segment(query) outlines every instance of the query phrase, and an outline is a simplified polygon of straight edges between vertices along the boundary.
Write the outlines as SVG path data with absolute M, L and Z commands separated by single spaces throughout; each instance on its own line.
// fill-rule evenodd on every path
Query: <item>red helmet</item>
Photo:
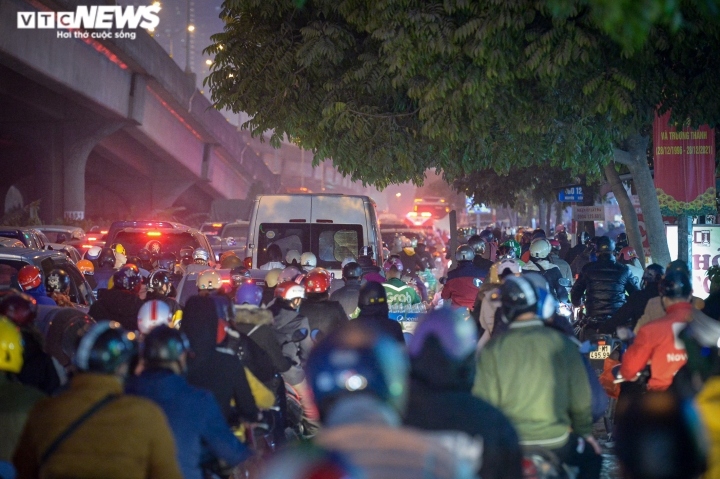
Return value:
M 22 327 L 33 323 L 37 314 L 37 303 L 34 298 L 25 293 L 12 293 L 5 296 L 0 303 L 0 315 L 7 317 L 18 326 Z
M 553 251 L 557 251 L 561 249 L 561 245 L 559 241 L 556 239 L 549 239 L 549 242 Z
M 285 299 L 283 300 L 289 301 L 300 298 L 301 299 L 305 299 L 305 291 L 304 287 L 298 284 L 293 281 L 287 281 L 278 285 L 275 290 L 274 295 L 275 297 Z
M 32 265 L 26 265 L 21 268 L 18 273 L 18 281 L 23 291 L 28 291 L 28 290 L 36 288 L 42 284 L 42 276 L 40 270 L 36 266 Z
M 322 271 L 312 271 L 305 277 L 305 293 L 323 293 L 327 292 L 330 286 L 330 276 L 326 272 Z
M 623 248 L 622 248 L 620 252 L 620 258 L 624 261 L 630 261 L 636 258 L 638 258 L 638 256 L 634 248 L 630 247 L 631 246 L 627 246 Z

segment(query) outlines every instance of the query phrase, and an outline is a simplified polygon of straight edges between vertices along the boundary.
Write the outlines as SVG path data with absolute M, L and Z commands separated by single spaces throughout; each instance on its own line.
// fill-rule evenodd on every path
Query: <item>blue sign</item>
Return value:
M 577 186 L 575 187 L 567 188 L 561 191 L 558 196 L 558 200 L 561 202 L 583 202 L 583 192 L 581 186 Z

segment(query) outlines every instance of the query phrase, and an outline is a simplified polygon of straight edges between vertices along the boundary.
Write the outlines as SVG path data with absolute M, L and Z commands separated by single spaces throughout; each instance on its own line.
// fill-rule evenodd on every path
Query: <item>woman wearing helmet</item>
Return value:
M 455 255 L 455 259 L 458 267 L 448 272 L 446 281 L 441 293 L 441 297 L 446 301 L 450 301 L 455 307 L 463 307 L 471 310 L 474 306 L 479 287 L 483 282 L 488 274 L 488 270 L 482 270 L 476 267 L 473 263 L 475 252 L 469 245 L 462 245 L 457 248 Z
M 434 431 L 448 430 L 461 431 L 474 437 L 479 436 L 483 438 L 483 463 L 479 472 L 482 479 L 522 478 L 522 455 L 516 432 L 508 419 L 497 409 L 482 399 L 473 396 L 471 392 L 476 368 L 477 329 L 473 321 L 467 321 L 455 310 L 445 307 L 430 312 L 421 319 L 408 346 L 411 368 L 409 401 L 405 424 L 416 428 Z M 462 415 L 442 415 L 438 411 L 465 411 Z
M 137 314 L 143 303 L 138 294 L 141 282 L 141 277 L 135 270 L 127 266 L 120 269 L 113 277 L 114 284 L 113 288 L 102 292 L 90 308 L 88 314 L 96 320 L 109 320 L 117 322 L 129 331 L 137 331 Z

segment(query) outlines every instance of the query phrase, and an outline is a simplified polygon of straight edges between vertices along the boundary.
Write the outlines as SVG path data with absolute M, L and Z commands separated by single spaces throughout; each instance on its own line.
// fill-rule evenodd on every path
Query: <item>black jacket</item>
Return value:
M 117 321 L 124 328 L 129 331 L 134 331 L 138 330 L 137 321 L 137 317 L 139 310 L 143 305 L 143 301 L 134 293 L 127 291 L 115 289 L 108 290 L 100 290 L 98 299 L 90 308 L 88 314 L 97 321 L 104 320 L 108 320 Z
M 361 307 L 358 318 L 353 320 L 367 325 L 393 338 L 404 346 L 405 342 L 404 335 L 400 323 L 389 318 L 389 312 L 387 303 L 370 305 Z
M 336 301 L 329 300 L 326 294 L 318 296 L 311 293 L 305 301 L 300 306 L 299 313 L 307 318 L 309 323 L 311 337 L 315 343 L 336 328 L 340 326 L 348 321 L 348 317 L 340 303 Z
M 717 291 L 710 294 L 705 300 L 705 304 L 702 311 L 703 313 L 716 320 L 720 320 L 720 291 Z
M 585 302 L 588 317 L 612 316 L 625 302 L 625 292 L 632 293 L 639 290 L 634 277 L 627 266 L 617 263 L 612 255 L 601 255 L 597 261 L 589 263 L 583 267 L 578 279 L 572 287 L 571 296 L 573 305 L 577 306 L 581 304 L 583 293 L 586 297 Z
M 307 359 L 312 346 L 312 340 L 310 336 L 310 327 L 308 318 L 302 315 L 296 310 L 289 308 L 286 302 L 278 299 L 268 309 L 273 315 L 273 324 L 272 328 L 276 338 L 282 349 L 283 355 L 291 361 L 292 365 L 290 369 L 283 374 L 286 380 L 292 385 L 296 385 L 303 381 L 305 377 L 303 367 Z M 306 329 L 307 335 L 302 341 L 296 343 L 292 341 L 293 333 L 298 330 Z
M 559 256 L 571 265 L 576 257 L 584 252 L 586 248 L 585 245 L 579 244 L 569 249 L 566 253 L 564 257 L 561 255 Z
M 192 385 L 211 391 L 215 397 L 227 422 L 231 425 L 237 425 L 240 420 L 257 421 L 258 410 L 251 392 L 242 363 L 234 350 L 216 345 L 218 325 L 215 303 L 211 297 L 192 296 L 187 302 L 184 311 L 181 329 L 189 339 L 193 354 L 188 360 L 187 381 Z
M 632 293 L 628 296 L 627 301 L 624 305 L 614 313 L 610 320 L 604 323 L 600 329 L 600 333 L 614 333 L 617 327 L 624 326 L 634 330 L 638 321 L 643 314 L 648 301 L 653 298 L 659 295 L 657 282 L 651 282 L 646 284 L 645 288 Z
M 330 300 L 339 302 L 343 308 L 348 317 L 358 308 L 358 300 L 361 283 L 359 280 L 350 280 L 345 282 L 345 286 L 334 291 L 330 297 Z
M 522 455 L 517 434 L 507 417 L 498 409 L 483 400 L 472 395 L 471 390 L 475 374 L 475 362 L 473 354 L 462 364 L 453 363 L 444 355 L 437 339 L 433 336 L 427 339 L 423 348 L 418 356 L 411 358 L 411 377 L 409 398 L 405 423 L 410 426 L 425 430 L 438 431 L 446 430 L 461 431 L 473 436 L 481 436 L 483 440 L 483 460 L 479 475 L 484 479 L 519 479 L 523 477 L 521 465 Z
M 476 255 L 473 260 L 473 265 L 474 263 L 475 267 L 481 270 L 489 271 L 489 270 L 493 264 L 493 262 L 487 259 L 486 259 L 479 255 Z
M 60 380 L 56 369 L 50 355 L 44 352 L 42 342 L 42 338 L 39 332 L 33 328 L 22 328 L 21 333 L 23 344 L 23 366 L 17 377 L 20 382 L 26 385 L 35 387 L 49 395 L 54 394 L 60 387 Z
M 260 308 L 243 306 L 235 308 L 235 320 L 234 325 L 235 329 L 244 334 L 264 352 L 264 356 L 267 366 L 271 367 L 273 371 L 280 373 L 285 373 L 291 366 L 291 362 L 282 354 L 282 349 L 275 336 L 272 326 L 273 317 L 271 312 Z M 258 355 L 255 359 L 255 352 L 252 348 L 249 352 L 250 359 L 246 364 L 261 381 L 267 382 L 256 373 L 256 369 L 262 374 L 254 363 L 263 361 L 263 356 Z

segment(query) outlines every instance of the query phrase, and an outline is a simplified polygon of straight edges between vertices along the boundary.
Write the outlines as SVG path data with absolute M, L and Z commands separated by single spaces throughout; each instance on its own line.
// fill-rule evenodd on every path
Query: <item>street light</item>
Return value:
M 401 198 L 401 192 L 399 192 L 394 195 L 399 198 L 400 196 Z
M 161 8 L 161 2 L 157 1 L 154 1 L 152 5 L 157 8 Z
M 195 30 L 195 26 L 193 25 L 189 25 L 188 27 L 188 31 L 191 32 L 193 32 Z
M 209 66 L 213 64 L 212 60 L 208 59 L 207 58 L 205 62 L 206 64 L 207 65 Z

